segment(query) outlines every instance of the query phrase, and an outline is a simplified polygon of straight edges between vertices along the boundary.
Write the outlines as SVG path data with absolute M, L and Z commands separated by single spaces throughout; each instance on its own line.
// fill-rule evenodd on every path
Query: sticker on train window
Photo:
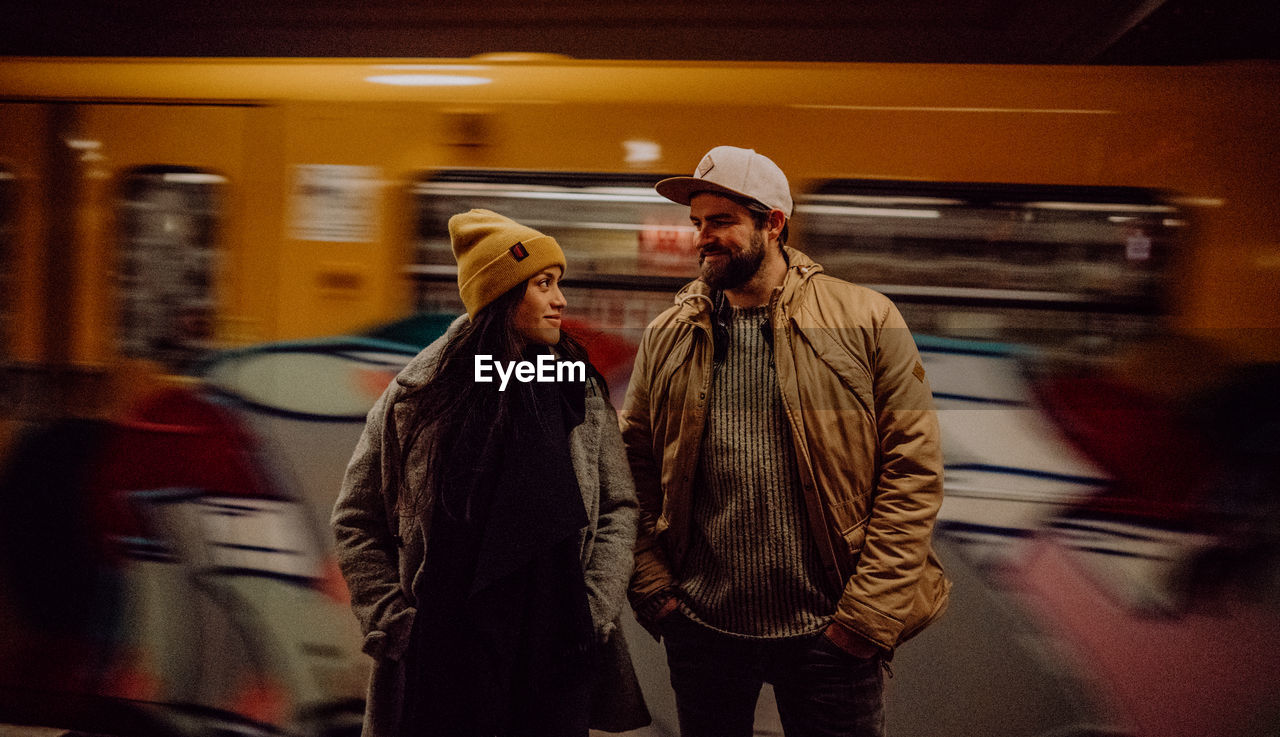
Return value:
M 299 165 L 294 167 L 291 195 L 292 219 L 292 237 L 299 240 L 330 242 L 373 242 L 376 234 L 376 207 L 380 175 L 377 167 L 336 165 Z

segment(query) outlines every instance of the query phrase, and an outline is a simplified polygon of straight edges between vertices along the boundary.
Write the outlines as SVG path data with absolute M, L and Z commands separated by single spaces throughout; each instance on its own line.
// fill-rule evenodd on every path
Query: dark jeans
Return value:
M 882 737 L 884 730 L 881 658 L 862 659 L 846 653 L 819 632 L 812 635 L 774 640 L 747 640 L 716 633 L 676 612 L 663 619 L 662 627 L 682 737 L 752 737 L 755 708 L 763 682 L 773 685 L 784 734 L 788 737 Z

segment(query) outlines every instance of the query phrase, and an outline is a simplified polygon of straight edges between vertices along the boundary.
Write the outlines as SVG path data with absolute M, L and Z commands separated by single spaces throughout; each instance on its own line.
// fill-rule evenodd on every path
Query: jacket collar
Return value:
M 806 287 L 812 277 L 824 271 L 823 267 L 805 254 L 790 247 L 784 247 L 789 266 L 785 276 L 779 301 L 783 306 L 789 306 L 800 291 Z

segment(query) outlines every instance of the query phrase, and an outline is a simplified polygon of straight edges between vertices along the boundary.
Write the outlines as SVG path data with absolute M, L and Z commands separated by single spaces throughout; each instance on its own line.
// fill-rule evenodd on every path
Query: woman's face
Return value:
M 523 299 L 517 306 L 513 315 L 514 328 L 530 343 L 548 345 L 556 345 L 560 339 L 562 312 L 566 305 L 566 301 L 559 287 L 559 279 L 564 270 L 558 266 L 553 266 L 529 278 Z

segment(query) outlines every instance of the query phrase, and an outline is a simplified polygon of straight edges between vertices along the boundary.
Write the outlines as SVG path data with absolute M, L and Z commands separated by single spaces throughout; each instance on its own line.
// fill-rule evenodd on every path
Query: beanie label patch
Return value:
M 522 242 L 518 242 L 508 249 L 515 261 L 519 262 L 528 257 L 529 253 Z

